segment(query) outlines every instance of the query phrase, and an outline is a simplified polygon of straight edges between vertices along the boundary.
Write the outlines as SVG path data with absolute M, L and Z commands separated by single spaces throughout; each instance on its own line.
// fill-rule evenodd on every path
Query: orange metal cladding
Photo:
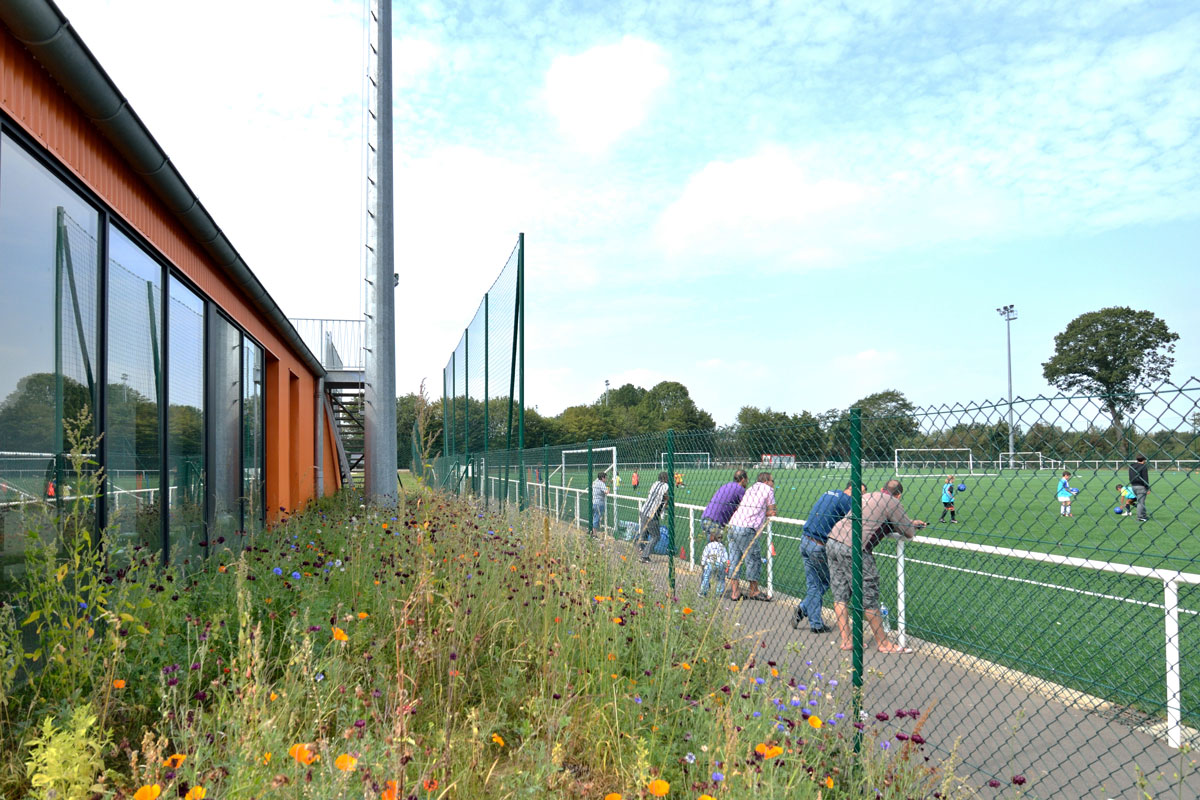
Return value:
M 32 56 L 7 29 L 0 26 L 0 108 L 106 204 L 111 211 L 135 229 L 171 263 L 266 349 L 265 399 L 266 423 L 266 500 L 270 519 L 277 519 L 281 510 L 297 510 L 315 495 L 315 396 L 317 378 L 177 221 L 174 216 Z M 338 487 L 340 480 L 330 420 L 326 417 L 323 468 L 327 494 Z

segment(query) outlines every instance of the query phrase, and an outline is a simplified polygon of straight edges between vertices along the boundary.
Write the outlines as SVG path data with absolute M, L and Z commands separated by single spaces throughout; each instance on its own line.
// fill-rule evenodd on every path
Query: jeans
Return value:
M 641 550 L 641 557 L 645 559 L 649 559 L 660 537 L 660 521 L 658 517 L 643 522 L 642 536 L 645 537 Z
M 1145 507 L 1145 501 L 1148 491 L 1147 487 L 1140 485 L 1133 485 L 1133 490 L 1137 500 L 1137 518 L 1140 520 L 1146 520 L 1147 518 Z
M 593 531 L 600 529 L 605 516 L 605 503 L 602 499 L 601 501 L 594 503 L 592 509 L 592 527 Z
M 725 587 L 726 573 L 729 565 L 723 563 L 718 564 L 708 564 L 704 565 L 699 591 L 699 596 L 703 597 L 707 595 L 711 579 L 715 577 L 716 583 L 716 591 L 718 595 L 723 594 Z
M 804 564 L 806 583 L 806 593 L 800 606 L 809 619 L 810 627 L 814 629 L 824 626 L 821 613 L 823 596 L 830 586 L 830 576 L 826 553 L 826 546 L 819 544 L 809 537 L 805 535 L 801 541 L 801 552 Z
M 730 525 L 728 529 L 728 549 L 730 556 L 731 579 L 743 578 L 753 582 L 757 582 L 761 571 L 762 561 L 761 541 L 764 537 L 760 534 L 756 542 L 755 537 L 755 529 Z

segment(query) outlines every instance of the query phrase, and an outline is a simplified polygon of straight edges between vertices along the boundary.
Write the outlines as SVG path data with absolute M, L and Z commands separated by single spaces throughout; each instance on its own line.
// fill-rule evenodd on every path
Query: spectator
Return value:
M 606 473 L 601 470 L 592 485 L 592 532 L 601 529 L 605 514 L 606 498 L 608 492 L 608 488 L 605 481 Z
M 1130 465 L 1128 471 L 1129 477 L 1128 481 L 1134 492 L 1137 503 L 1137 518 L 1140 523 L 1148 520 L 1145 505 L 1146 496 L 1149 492 L 1148 466 L 1144 455 L 1138 455 L 1134 464 Z
M 831 490 L 820 496 L 813 505 L 805 522 L 801 548 L 806 580 L 806 593 L 796 610 L 793 619 L 793 629 L 798 628 L 806 616 L 810 622 L 810 630 L 815 633 L 826 633 L 830 630 L 824 623 L 822 612 L 822 599 L 829 586 L 830 579 L 826 551 L 826 544 L 830 531 L 836 523 L 848 514 L 851 509 L 852 484 L 848 483 L 843 491 Z
M 762 552 L 759 537 L 769 518 L 776 515 L 776 502 L 774 492 L 774 482 L 769 472 L 760 472 L 754 486 L 747 490 L 741 502 L 729 520 L 730 588 L 730 599 L 736 601 L 742 598 L 738 593 L 738 576 L 742 571 L 743 561 L 745 574 L 750 583 L 750 591 L 745 599 L 770 602 L 770 598 L 759 590 L 758 580 L 762 565 Z
M 707 596 L 710 580 L 715 576 L 717 585 L 716 592 L 718 597 L 724 592 L 726 575 L 729 567 L 729 554 L 721 540 L 721 529 L 713 526 L 708 533 L 708 543 L 702 553 L 701 561 L 703 569 L 702 577 L 698 593 L 701 598 Z
M 658 473 L 658 479 L 650 488 L 648 496 L 640 514 L 640 532 L 645 538 L 642 548 L 640 561 L 649 564 L 651 555 L 660 535 L 661 515 L 667 504 L 669 487 L 668 482 L 670 477 L 666 471 Z
M 720 539 L 724 529 L 745 495 L 748 476 L 745 470 L 739 469 L 734 473 L 731 481 L 722 486 L 715 492 L 702 514 L 701 525 L 704 536 L 708 539 L 713 531 L 717 532 Z
M 900 535 L 910 539 L 914 537 L 915 531 L 926 527 L 925 521 L 909 519 L 900 501 L 903 491 L 901 481 L 893 479 L 888 482 L 882 490 L 864 495 L 862 499 L 862 609 L 874 636 L 878 651 L 882 653 L 907 653 L 912 651 L 892 643 L 883 630 L 879 609 L 879 576 L 872 549 L 887 535 Z M 836 523 L 830 531 L 826 549 L 842 651 L 852 649 L 848 604 L 852 594 L 852 520 L 849 514 Z

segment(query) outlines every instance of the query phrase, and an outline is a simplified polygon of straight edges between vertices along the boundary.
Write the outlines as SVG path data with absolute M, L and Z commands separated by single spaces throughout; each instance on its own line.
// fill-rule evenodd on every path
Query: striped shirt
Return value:
M 593 505 L 598 505 L 604 502 L 608 492 L 608 488 L 604 481 L 600 479 L 596 479 L 592 485 L 592 499 Z
M 668 486 L 666 482 L 660 481 L 656 481 L 651 487 L 649 494 L 641 512 L 640 517 L 643 522 L 656 518 L 659 516 L 668 499 Z

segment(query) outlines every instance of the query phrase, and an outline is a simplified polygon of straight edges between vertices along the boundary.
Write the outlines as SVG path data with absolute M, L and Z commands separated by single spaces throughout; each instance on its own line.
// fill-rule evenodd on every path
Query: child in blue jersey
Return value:
M 954 485 L 955 476 L 952 475 L 947 477 L 942 489 L 941 501 L 943 504 L 943 511 L 938 522 L 944 522 L 947 513 L 950 513 L 950 522 L 956 525 L 956 510 L 954 502 L 955 483 Z
M 1056 495 L 1060 505 L 1060 516 L 1068 517 L 1072 517 L 1071 508 L 1071 504 L 1076 490 L 1073 490 L 1069 483 L 1071 476 L 1070 471 L 1064 471 L 1060 480 L 1057 485 L 1057 490 Z
M 1122 508 L 1123 515 L 1131 514 L 1136 504 L 1136 495 L 1132 487 L 1119 484 L 1116 486 L 1118 493 L 1118 508 Z

